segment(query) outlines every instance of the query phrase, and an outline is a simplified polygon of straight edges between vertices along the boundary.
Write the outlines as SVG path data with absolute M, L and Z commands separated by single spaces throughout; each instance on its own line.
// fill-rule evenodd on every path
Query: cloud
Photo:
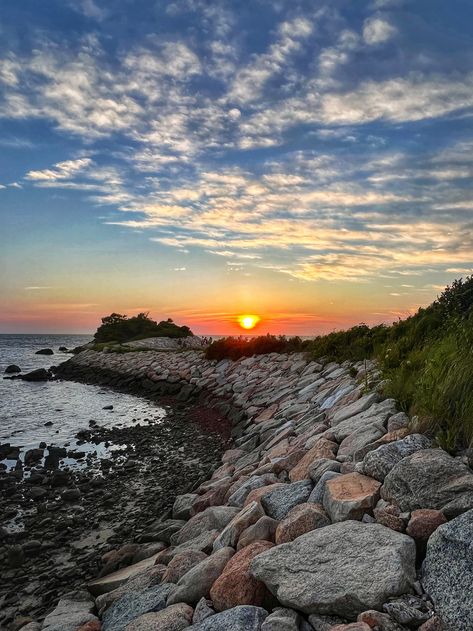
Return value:
M 369 45 L 376 45 L 384 42 L 392 38 L 396 34 L 397 30 L 394 26 L 384 19 L 377 17 L 372 17 L 365 20 L 363 28 L 363 37 L 365 42 Z
M 100 21 L 104 19 L 107 15 L 107 11 L 101 7 L 93 0 L 79 0 L 78 4 L 75 2 L 71 5 L 79 10 L 87 17 L 96 19 Z
M 292 55 L 301 49 L 302 42 L 310 36 L 313 30 L 313 24 L 306 18 L 299 17 L 290 21 L 286 21 L 280 24 L 277 39 L 269 48 L 267 52 L 255 56 L 249 64 L 238 71 L 227 97 L 229 101 L 234 101 L 238 103 L 248 103 L 258 99 L 267 82 L 273 77 L 281 72 L 288 63 Z
M 54 182 L 58 180 L 65 180 L 90 166 L 93 161 L 89 158 L 80 158 L 82 159 L 69 160 L 62 162 L 56 164 L 53 169 L 35 170 L 30 171 L 25 175 L 25 179 L 35 181 L 50 181 Z
M 53 287 L 51 286 L 28 286 L 24 288 L 27 291 L 31 291 L 46 290 L 53 289 Z

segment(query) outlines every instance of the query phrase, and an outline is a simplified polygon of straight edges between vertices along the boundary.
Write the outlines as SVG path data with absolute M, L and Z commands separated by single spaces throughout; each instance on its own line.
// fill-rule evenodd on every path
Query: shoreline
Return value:
M 283 619 L 299 631 L 402 630 L 414 627 L 421 631 L 468 630 L 471 603 L 467 588 L 473 578 L 471 568 L 463 566 L 462 533 L 473 531 L 473 463 L 469 452 L 453 457 L 437 447 L 430 437 L 416 433 L 414 422 L 397 409 L 396 402 L 379 395 L 380 376 L 373 362 L 321 363 L 301 354 L 256 356 L 235 361 L 208 361 L 198 351 L 160 353 L 146 352 L 120 354 L 84 351 L 59 367 L 57 376 L 144 392 L 146 396 L 173 396 L 178 405 L 198 404 L 232 420 L 232 442 L 208 478 L 192 491 L 177 496 L 171 511 L 160 515 L 151 539 L 157 547 L 144 565 L 127 556 L 132 537 L 102 561 L 118 560 L 125 567 L 115 572 L 107 565 L 85 591 L 65 595 L 40 626 L 25 627 L 25 631 L 57 631 L 68 619 L 68 631 L 79 631 L 86 622 L 92 631 L 145 631 L 149 629 L 191 628 L 200 631 L 230 628 L 240 631 L 263 631 L 264 624 Z M 316 550 L 324 550 L 322 563 Z
M 116 387 L 107 384 L 106 388 L 151 400 L 166 408 L 166 416 L 157 423 L 110 428 L 94 426 L 78 431 L 75 438 L 91 443 L 110 442 L 123 448 L 111 453 L 109 459 L 93 458 L 81 469 L 29 467 L 31 475 L 23 479 L 15 469 L 1 475 L 2 494 L 1 509 L 7 521 L 18 515 L 26 528 L 8 535 L 2 528 L 0 558 L 6 570 L 2 572 L 5 582 L 0 589 L 0 627 L 10 623 L 16 613 L 42 620 L 63 594 L 84 585 L 98 574 L 104 565 L 100 557 L 132 540 L 138 543 L 134 552 L 119 563 L 139 560 L 158 546 L 153 545 L 151 526 L 171 509 L 175 496 L 190 491 L 209 476 L 218 465 L 230 433 L 230 426 L 217 412 L 196 401 L 190 403 L 175 400 L 172 396 L 161 397 L 138 388 Z M 128 491 L 123 494 L 123 483 Z

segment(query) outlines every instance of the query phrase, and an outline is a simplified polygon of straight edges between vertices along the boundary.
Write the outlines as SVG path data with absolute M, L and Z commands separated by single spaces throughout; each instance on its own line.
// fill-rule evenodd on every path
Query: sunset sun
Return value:
M 255 315 L 242 315 L 238 317 L 238 322 L 241 327 L 246 330 L 248 330 L 253 329 L 260 320 L 259 316 Z

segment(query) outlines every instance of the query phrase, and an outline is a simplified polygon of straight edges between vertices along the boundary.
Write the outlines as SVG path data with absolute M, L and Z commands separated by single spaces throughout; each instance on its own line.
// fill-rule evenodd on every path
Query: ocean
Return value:
M 40 442 L 73 450 L 77 445 L 75 435 L 80 429 L 87 428 L 92 420 L 102 427 L 120 427 L 159 422 L 166 414 L 165 409 L 150 401 L 97 386 L 64 381 L 30 382 L 0 378 L 0 444 L 9 443 L 20 448 L 20 459 L 23 460 L 26 450 L 38 447 Z M 15 364 L 21 368 L 23 373 L 39 368 L 47 368 L 67 360 L 72 355 L 59 351 L 60 346 L 70 349 L 92 340 L 90 335 L 36 335 L 6 334 L 0 336 L 0 372 L 3 373 L 8 365 Z M 119 446 L 100 444 L 80 444 L 80 451 L 95 452 L 100 459 Z M 65 458 L 63 464 L 75 468 L 83 467 L 85 461 Z M 54 355 L 36 355 L 36 350 L 52 348 Z M 15 460 L 2 460 L 8 468 L 15 466 Z M 108 405 L 113 405 L 113 410 L 104 410 Z

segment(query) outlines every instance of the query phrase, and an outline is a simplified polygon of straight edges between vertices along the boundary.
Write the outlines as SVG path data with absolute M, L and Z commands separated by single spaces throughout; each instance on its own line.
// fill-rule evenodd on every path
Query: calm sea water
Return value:
M 97 386 L 64 381 L 30 382 L 3 379 L 5 368 L 10 364 L 17 364 L 24 373 L 39 368 L 47 368 L 66 360 L 71 356 L 58 350 L 62 345 L 69 349 L 90 342 L 91 336 L 75 335 L 0 335 L 0 403 L 0 442 L 22 447 L 22 458 L 26 450 L 37 447 L 42 440 L 48 445 L 76 447 L 74 436 L 80 429 L 88 428 L 91 420 L 104 427 L 120 427 L 159 421 L 165 416 L 165 410 L 152 402 Z M 107 447 L 103 444 L 95 445 L 80 445 L 80 450 L 95 451 L 99 457 L 106 456 L 114 446 Z M 54 355 L 35 355 L 36 351 L 45 348 L 52 348 Z M 66 459 L 66 465 L 82 466 L 75 461 Z M 108 405 L 114 405 L 113 411 L 102 409 Z M 13 465 L 14 461 L 3 461 L 8 467 Z

